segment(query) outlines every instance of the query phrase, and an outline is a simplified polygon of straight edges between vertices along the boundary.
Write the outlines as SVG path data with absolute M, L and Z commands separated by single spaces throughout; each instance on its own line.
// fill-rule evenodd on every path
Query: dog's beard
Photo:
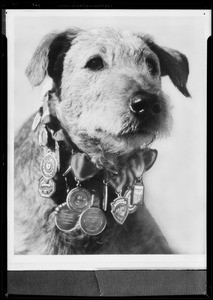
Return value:
M 155 138 L 155 134 L 126 134 L 118 136 L 111 135 L 106 133 L 93 137 L 88 136 L 85 132 L 79 132 L 78 130 L 78 134 L 72 134 L 72 140 L 78 148 L 89 156 L 94 164 L 99 168 L 105 168 L 112 171 L 118 171 L 123 164 L 126 163 L 127 159 L 135 152 L 139 149 L 147 147 Z
M 97 130 L 93 130 L 93 133 L 88 133 L 87 128 L 81 128 L 78 123 L 73 120 L 70 122 L 65 119 L 59 109 L 58 116 L 63 126 L 73 143 L 82 151 L 88 155 L 97 167 L 118 170 L 123 163 L 135 152 L 139 149 L 145 148 L 148 146 L 157 138 L 168 136 L 170 132 L 172 121 L 171 116 L 169 112 L 171 109 L 163 98 L 162 100 L 162 110 L 159 116 L 151 118 L 145 120 L 137 118 L 128 112 L 126 110 L 122 116 L 122 121 L 120 129 L 117 133 L 108 132 L 107 130 L 102 130 L 99 126 Z
M 96 132 L 94 136 L 89 135 L 85 129 L 83 130 L 79 129 L 78 126 L 64 127 L 73 143 L 79 148 L 79 150 L 87 154 L 95 165 L 100 168 L 105 168 L 113 171 L 118 171 L 121 167 L 133 153 L 140 149 L 145 148 L 150 145 L 156 138 L 160 138 L 169 134 L 169 129 L 172 122 L 167 119 L 167 123 L 163 122 L 157 124 L 153 123 L 152 126 L 146 127 L 141 125 L 140 122 L 132 121 L 134 122 L 123 122 L 124 126 L 121 128 L 120 132 L 116 135 L 109 133 L 105 132 Z

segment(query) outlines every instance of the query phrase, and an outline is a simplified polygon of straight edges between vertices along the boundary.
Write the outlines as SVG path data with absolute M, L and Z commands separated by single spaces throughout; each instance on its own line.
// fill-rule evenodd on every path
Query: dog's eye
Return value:
M 103 69 L 104 67 L 104 63 L 103 59 L 99 56 L 95 57 L 94 57 L 87 62 L 85 66 L 85 68 L 89 68 L 91 70 L 97 71 Z
M 158 72 L 158 66 L 155 60 L 149 57 L 146 58 L 146 63 L 148 67 L 149 71 L 152 75 L 156 75 Z

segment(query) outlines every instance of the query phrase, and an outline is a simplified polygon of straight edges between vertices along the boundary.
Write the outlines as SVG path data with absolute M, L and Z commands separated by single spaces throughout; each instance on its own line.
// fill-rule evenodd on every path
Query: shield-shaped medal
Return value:
M 128 204 L 128 199 L 127 199 L 123 197 L 117 197 L 111 204 L 111 212 L 113 216 L 117 223 L 118 223 L 122 225 L 126 219 L 128 215 L 129 211 Z

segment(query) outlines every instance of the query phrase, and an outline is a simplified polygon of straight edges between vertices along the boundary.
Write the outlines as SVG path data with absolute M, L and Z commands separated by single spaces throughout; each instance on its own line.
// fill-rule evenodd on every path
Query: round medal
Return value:
M 91 207 L 84 211 L 80 216 L 79 222 L 81 227 L 82 231 L 89 235 L 95 235 L 99 234 L 105 229 L 107 221 L 105 215 L 101 209 L 95 207 Z
M 83 211 L 91 206 L 91 203 L 92 197 L 88 190 L 87 190 L 84 188 L 80 187 L 76 187 L 69 192 L 66 199 L 67 206 L 72 210 L 79 213 L 83 212 Z
M 132 205 L 131 203 L 132 191 L 130 188 L 129 191 L 128 189 L 124 195 L 124 197 L 128 199 L 128 204 L 129 212 L 130 214 L 135 212 L 137 210 L 137 206 L 136 205 Z
M 45 178 L 50 179 L 54 177 L 57 171 L 57 163 L 56 159 L 52 154 L 48 153 L 43 158 L 41 162 L 41 169 L 42 173 Z
M 42 176 L 39 180 L 38 183 L 38 191 L 42 197 L 46 198 L 50 197 L 55 193 L 56 187 L 55 183 L 53 179 L 46 179 Z
M 78 220 L 78 214 L 77 214 L 69 209 L 67 206 L 66 202 L 57 207 L 55 211 L 55 223 L 59 230 L 67 232 L 72 230 L 76 224 Z

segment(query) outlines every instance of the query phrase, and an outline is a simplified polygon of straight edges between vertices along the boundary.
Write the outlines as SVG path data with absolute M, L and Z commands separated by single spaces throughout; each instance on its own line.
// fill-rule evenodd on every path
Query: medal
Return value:
M 135 212 L 137 210 L 137 206 L 135 205 L 130 204 L 132 203 L 132 189 L 129 189 L 125 192 L 124 197 L 128 199 L 128 204 L 129 212 L 130 214 Z
M 57 169 L 59 173 L 60 170 L 60 156 L 59 145 L 57 141 L 55 141 L 55 156 L 57 163 Z
M 78 214 L 77 214 L 69 209 L 67 206 L 66 202 L 57 207 L 55 210 L 55 223 L 58 228 L 59 229 L 66 232 L 71 231 L 75 226 L 78 220 Z
M 41 116 L 40 112 L 37 112 L 35 117 L 33 121 L 32 127 L 32 131 L 34 131 L 35 132 L 41 120 Z
M 103 198 L 102 207 L 105 212 L 107 210 L 108 198 L 108 173 L 106 170 L 104 175 L 105 179 L 103 181 Z
M 43 157 L 43 158 L 41 162 L 41 170 L 42 174 L 45 178 L 49 179 L 53 178 L 56 174 L 57 170 L 57 161 L 53 153 L 49 152 Z
M 45 127 L 42 127 L 40 131 L 39 132 L 38 141 L 39 139 L 39 145 L 43 147 L 45 147 L 47 145 L 48 141 L 48 135 L 47 131 Z
M 113 216 L 116 221 L 117 222 L 122 225 L 126 219 L 128 215 L 129 211 L 128 204 L 128 200 L 126 198 L 122 197 L 117 197 L 111 204 L 111 212 Z
M 49 198 L 50 197 L 55 193 L 56 189 L 56 185 L 53 179 L 45 179 L 43 176 L 39 179 L 38 184 L 38 191 L 41 196 L 45 198 Z
M 84 211 L 80 216 L 79 222 L 81 227 L 82 231 L 89 235 L 95 235 L 99 234 L 105 229 L 107 221 L 106 222 L 106 218 L 102 210 L 96 207 L 91 207 Z
M 66 199 L 67 206 L 72 210 L 78 213 L 80 213 L 91 206 L 92 201 L 92 197 L 88 190 L 87 190 L 84 188 L 80 187 L 76 187 L 69 192 Z
M 142 182 L 138 182 L 134 184 L 132 190 L 131 205 L 142 205 L 144 197 L 144 187 Z

